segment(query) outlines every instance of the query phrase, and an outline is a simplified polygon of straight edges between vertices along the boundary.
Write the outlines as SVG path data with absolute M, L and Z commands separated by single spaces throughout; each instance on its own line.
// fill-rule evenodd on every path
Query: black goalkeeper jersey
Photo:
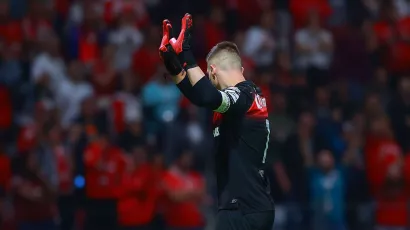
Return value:
M 251 81 L 245 81 L 238 84 L 234 87 L 230 87 L 220 91 L 222 95 L 222 102 L 220 107 L 215 110 L 213 117 L 213 134 L 215 141 L 216 153 L 215 157 L 218 195 L 218 209 L 240 209 L 247 213 L 266 211 L 274 209 L 273 201 L 270 195 L 270 188 L 268 180 L 265 174 L 264 167 L 267 156 L 270 132 L 269 128 L 268 113 L 266 106 L 266 101 L 262 94 L 260 89 Z

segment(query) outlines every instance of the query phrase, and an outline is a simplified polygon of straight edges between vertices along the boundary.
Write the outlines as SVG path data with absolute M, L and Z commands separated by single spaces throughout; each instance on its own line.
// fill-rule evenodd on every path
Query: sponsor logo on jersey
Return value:
M 216 137 L 220 135 L 219 128 L 220 127 L 216 127 L 213 131 L 213 136 Z

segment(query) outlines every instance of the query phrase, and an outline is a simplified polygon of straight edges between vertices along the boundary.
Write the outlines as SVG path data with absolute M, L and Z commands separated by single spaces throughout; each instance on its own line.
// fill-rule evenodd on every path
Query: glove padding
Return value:
M 163 21 L 163 35 L 160 47 L 159 48 L 159 54 L 168 72 L 173 76 L 175 76 L 179 74 L 183 71 L 183 69 L 179 60 L 178 56 L 173 47 L 170 43 L 170 39 L 172 31 L 172 26 L 170 22 L 167 19 Z M 174 47 L 178 48 L 177 46 Z

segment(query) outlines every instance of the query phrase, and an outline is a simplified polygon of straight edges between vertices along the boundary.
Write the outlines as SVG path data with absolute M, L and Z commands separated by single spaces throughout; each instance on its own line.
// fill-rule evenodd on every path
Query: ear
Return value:
M 210 66 L 211 72 L 212 75 L 216 74 L 216 69 L 215 65 L 211 64 Z
M 241 72 L 243 75 L 244 71 L 244 67 L 241 67 Z

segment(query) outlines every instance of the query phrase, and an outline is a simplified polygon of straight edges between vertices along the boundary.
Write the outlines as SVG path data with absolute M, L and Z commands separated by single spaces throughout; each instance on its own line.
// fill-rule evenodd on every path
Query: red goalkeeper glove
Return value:
M 191 45 L 192 33 L 193 23 L 192 16 L 188 13 L 186 13 L 184 17 L 182 19 L 181 26 L 181 30 L 179 35 L 177 39 L 173 38 L 170 39 L 170 43 L 178 55 L 180 61 L 184 68 L 188 69 L 196 67 L 197 65 L 196 61 L 192 53 L 191 49 Z
M 188 12 L 182 19 L 181 31 L 177 39 L 174 38 L 172 32 L 172 26 L 169 20 L 163 20 L 163 36 L 160 48 L 160 55 L 168 71 L 171 75 L 175 75 L 179 74 L 182 70 L 180 71 L 179 67 L 183 67 L 187 69 L 193 68 L 198 66 L 194 57 L 191 50 L 191 43 L 193 22 L 192 17 Z M 174 54 L 176 54 L 179 60 L 180 64 L 181 65 L 177 65 Z M 173 74 L 177 72 L 177 74 Z
M 172 26 L 170 22 L 167 19 L 163 21 L 163 35 L 160 47 L 159 48 L 159 54 L 168 72 L 173 76 L 175 76 L 179 74 L 183 71 L 183 69 L 180 63 L 178 56 L 173 47 L 170 41 L 172 30 Z M 177 46 L 174 47 L 178 48 Z M 175 38 L 172 39 L 175 40 Z

